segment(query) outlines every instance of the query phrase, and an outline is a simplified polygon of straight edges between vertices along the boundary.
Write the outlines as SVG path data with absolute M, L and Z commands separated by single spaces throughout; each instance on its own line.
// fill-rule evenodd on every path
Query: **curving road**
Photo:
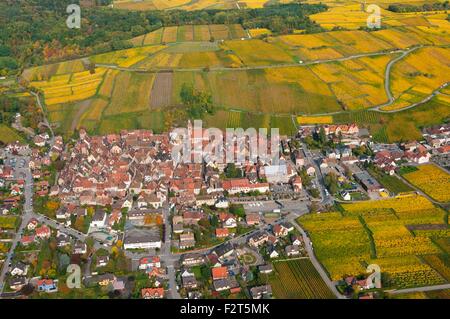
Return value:
M 289 221 L 294 225 L 294 226 L 301 234 L 303 238 L 305 248 L 312 263 L 318 272 L 322 279 L 328 287 L 338 299 L 348 299 L 340 293 L 336 288 L 335 284 L 330 279 L 320 263 L 317 259 L 314 253 L 312 243 L 306 233 L 301 227 L 295 220 L 296 216 Z
M 50 147 L 50 148 L 52 147 L 54 143 L 54 139 L 55 135 L 53 130 L 50 124 L 47 119 L 45 111 L 39 96 L 39 93 L 36 93 L 32 91 L 30 91 L 30 94 L 34 96 L 36 99 L 37 103 L 40 108 L 43 115 L 43 121 L 46 126 L 47 126 L 51 133 L 51 137 L 49 141 Z
M 388 97 L 388 102 L 372 108 L 374 110 L 378 110 L 381 108 L 391 105 L 395 100 L 390 89 L 390 79 L 391 69 L 393 65 L 397 62 L 401 60 L 414 51 L 424 46 L 421 45 L 416 47 L 415 47 L 403 52 L 400 56 L 390 61 L 387 65 L 385 71 L 385 82 L 384 80 L 385 91 Z

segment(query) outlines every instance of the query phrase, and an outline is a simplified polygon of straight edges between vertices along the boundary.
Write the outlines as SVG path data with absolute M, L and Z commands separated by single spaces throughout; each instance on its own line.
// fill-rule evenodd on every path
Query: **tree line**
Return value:
M 388 10 L 394 12 L 398 13 L 415 12 L 436 11 L 448 10 L 450 8 L 450 4 L 448 0 L 444 2 L 426 3 L 422 5 L 399 4 L 392 4 L 388 6 Z

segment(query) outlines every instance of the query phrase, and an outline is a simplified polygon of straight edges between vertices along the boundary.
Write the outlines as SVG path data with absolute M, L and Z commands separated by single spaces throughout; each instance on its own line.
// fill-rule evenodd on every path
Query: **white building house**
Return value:
M 154 229 L 149 231 L 145 230 L 133 229 L 125 233 L 124 240 L 124 249 L 152 249 L 161 248 L 161 240 L 159 232 L 157 229 Z

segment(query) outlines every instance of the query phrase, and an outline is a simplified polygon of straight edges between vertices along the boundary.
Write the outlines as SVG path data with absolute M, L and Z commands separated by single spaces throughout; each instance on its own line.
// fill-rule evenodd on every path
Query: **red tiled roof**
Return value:
M 227 267 L 214 267 L 216 268 L 212 268 L 212 274 L 213 280 L 220 279 L 224 279 L 228 277 L 228 271 Z
M 141 294 L 143 298 L 160 298 L 164 297 L 164 289 L 162 288 L 144 288 L 141 290 Z
M 216 236 L 217 237 L 227 237 L 229 235 L 229 231 L 228 228 L 218 228 L 215 230 Z

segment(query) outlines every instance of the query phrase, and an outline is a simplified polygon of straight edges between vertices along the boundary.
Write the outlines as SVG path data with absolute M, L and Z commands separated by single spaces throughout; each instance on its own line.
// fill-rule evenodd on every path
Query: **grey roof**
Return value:
M 253 298 L 260 297 L 264 295 L 267 295 L 272 293 L 272 290 L 270 285 L 264 285 L 260 286 L 252 287 L 250 290 L 250 292 Z
M 94 215 L 92 219 L 92 221 L 103 221 L 105 217 L 106 213 L 102 210 L 97 210 Z
M 226 243 L 216 248 L 214 251 L 217 255 L 219 257 L 220 257 L 234 250 L 233 246 L 230 243 Z
M 222 279 L 214 280 L 213 285 L 215 289 L 216 290 L 228 288 L 230 287 L 230 281 L 226 278 L 224 279 Z
M 149 230 L 133 229 L 130 230 L 125 233 L 124 242 L 124 244 L 142 243 L 159 241 L 161 240 L 159 230 L 156 228 L 154 228 Z
M 269 264 L 264 264 L 266 265 L 261 265 L 258 267 L 260 271 L 270 271 L 268 270 L 272 271 L 273 269 L 273 267 Z

